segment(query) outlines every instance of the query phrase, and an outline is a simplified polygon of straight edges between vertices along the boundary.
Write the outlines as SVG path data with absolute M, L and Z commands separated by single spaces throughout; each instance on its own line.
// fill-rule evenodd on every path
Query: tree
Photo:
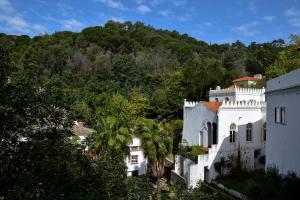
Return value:
M 168 155 L 172 152 L 172 139 L 163 128 L 162 124 L 156 122 L 152 120 L 143 120 L 139 126 L 138 131 L 142 139 L 142 143 L 141 145 L 145 156 L 148 160 L 150 164 L 150 168 L 151 170 L 152 176 L 156 178 L 157 194 L 157 199 L 160 200 L 161 198 L 161 188 L 160 183 L 161 179 L 164 174 L 165 160 Z
M 96 150 L 99 156 L 102 157 L 101 153 L 106 152 L 115 152 L 121 155 L 122 155 L 123 160 L 129 153 L 129 149 L 127 145 L 131 142 L 131 136 L 127 127 L 122 126 L 122 122 L 121 124 L 117 117 L 108 116 L 110 117 L 103 118 L 100 120 L 96 126 L 96 132 L 92 134 L 90 138 L 88 139 L 90 148 Z

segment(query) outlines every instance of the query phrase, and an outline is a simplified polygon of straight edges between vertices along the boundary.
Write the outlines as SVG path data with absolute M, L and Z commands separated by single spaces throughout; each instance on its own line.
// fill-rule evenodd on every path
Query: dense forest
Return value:
M 290 36 L 291 41 L 287 43 L 281 39 L 268 43 L 252 43 L 248 46 L 239 41 L 229 44 L 209 44 L 175 31 L 159 30 L 139 22 L 133 24 L 129 22 L 121 23 L 110 21 L 103 26 L 85 28 L 79 33 L 63 31 L 48 35 L 40 35 L 35 37 L 0 34 L 0 179 L 0 195 L 7 199 L 144 199 L 153 193 L 152 181 L 147 178 L 143 180 L 127 178 L 124 159 L 128 152 L 127 144 L 132 135 L 140 135 L 143 140 L 143 148 L 151 164 L 162 167 L 152 170 L 152 176 L 159 180 L 163 173 L 164 160 L 169 154 L 176 153 L 180 139 L 183 99 L 196 100 L 205 100 L 208 96 L 209 88 L 229 86 L 232 79 L 245 75 L 262 74 L 266 80 L 276 77 L 300 66 L 300 54 L 295 49 L 300 43 L 299 37 L 295 35 Z M 74 120 L 84 121 L 85 125 L 98 131 L 89 138 L 90 147 L 97 153 L 97 159 L 92 159 L 88 154 L 82 154 L 83 147 L 70 141 L 68 137 Z M 189 199 L 188 195 L 196 195 L 182 192 L 180 199 Z M 215 197 L 206 196 L 200 192 L 204 199 L 212 199 Z M 22 142 L 21 138 L 25 138 L 26 142 Z

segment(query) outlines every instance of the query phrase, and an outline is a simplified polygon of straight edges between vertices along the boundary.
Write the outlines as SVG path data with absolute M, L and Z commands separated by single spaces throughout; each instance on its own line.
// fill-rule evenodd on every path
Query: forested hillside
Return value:
M 110 95 L 118 93 L 128 99 L 132 98 L 133 94 L 144 97 L 148 102 L 147 115 L 151 118 L 180 118 L 183 99 L 196 100 L 206 99 L 209 87 L 228 86 L 231 80 L 241 75 L 261 73 L 265 75 L 269 66 L 273 71 L 268 73 L 272 77 L 279 73 L 276 60 L 289 55 L 280 52 L 289 48 L 287 44 L 281 39 L 268 43 L 259 44 L 254 42 L 247 46 L 238 41 L 232 44 L 208 44 L 190 37 L 186 34 L 182 35 L 175 31 L 158 30 L 139 22 L 133 24 L 129 22 L 119 23 L 110 21 L 103 27 L 89 27 L 78 33 L 68 32 L 58 32 L 51 35 L 36 36 L 32 38 L 25 36 L 12 36 L 0 34 L 1 45 L 9 49 L 13 65 L 16 70 L 30 70 L 33 74 L 34 81 L 38 87 L 42 88 L 47 84 L 53 83 L 60 84 L 64 92 L 70 94 L 69 104 L 78 116 L 88 121 L 87 116 L 98 108 L 93 107 L 92 97 L 96 95 Z
M 133 24 L 129 22 L 119 23 L 110 21 L 103 27 L 89 27 L 78 33 L 62 31 L 49 35 L 30 37 L 25 35 L 19 36 L 0 34 L 0 199 L 73 199 L 146 199 L 154 194 L 153 182 L 157 185 L 157 198 L 161 198 L 159 181 L 162 176 L 166 157 L 177 152 L 181 136 L 183 99 L 202 100 L 207 98 L 209 88 L 229 86 L 232 79 L 242 75 L 262 73 L 268 79 L 281 75 L 300 66 L 300 53 L 295 50 L 300 43 L 299 36 L 292 35 L 290 44 L 280 39 L 267 43 L 258 44 L 254 42 L 247 46 L 238 41 L 231 44 L 208 44 L 175 31 L 159 30 L 139 22 Z M 130 150 L 127 145 L 133 135 L 138 135 L 142 140 L 142 146 L 151 166 L 151 179 L 158 180 L 127 178 L 124 160 Z M 87 141 L 91 152 L 82 153 L 86 148 L 69 139 L 74 120 L 82 121 L 96 131 Z M 180 188 L 177 199 L 187 199 L 205 197 L 204 199 L 220 199 L 214 195 L 206 194 L 197 190 L 195 194 L 184 192 Z

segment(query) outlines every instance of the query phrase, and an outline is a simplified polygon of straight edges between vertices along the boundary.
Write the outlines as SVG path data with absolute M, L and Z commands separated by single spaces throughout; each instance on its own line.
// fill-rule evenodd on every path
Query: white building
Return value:
M 174 173 L 183 177 L 187 183 L 188 187 L 195 187 L 198 181 L 200 180 L 209 182 L 214 179 L 219 175 L 228 173 L 231 167 L 236 165 L 236 161 L 240 160 L 242 168 L 250 170 L 257 168 L 264 168 L 264 156 L 265 136 L 266 106 L 265 102 L 264 89 L 241 88 L 235 85 L 225 89 L 218 87 L 214 90 L 209 90 L 209 102 L 202 101 L 200 102 L 194 102 L 184 101 L 183 128 L 182 136 L 184 141 L 189 145 L 198 145 L 203 147 L 207 150 L 207 154 L 202 155 L 198 155 L 198 162 L 195 163 L 188 159 L 180 156 L 176 156 Z
M 137 176 L 145 174 L 147 169 L 147 160 L 144 156 L 143 151 L 141 147 L 141 140 L 137 137 L 133 136 L 132 141 L 132 143 L 128 144 L 128 145 L 130 149 L 130 155 L 126 157 L 125 162 L 126 162 L 127 170 L 127 175 L 130 176 Z M 82 122 L 79 122 L 75 121 L 75 124 L 72 130 L 73 133 L 78 136 L 78 143 L 83 144 L 85 144 L 85 141 L 88 136 L 88 135 L 92 134 L 96 130 L 85 127 Z
M 300 138 L 300 119 L 299 115 L 300 111 L 300 68 L 284 75 L 271 80 L 267 82 L 267 88 L 266 97 L 268 102 L 267 115 L 267 133 L 266 156 L 266 168 L 270 167 L 274 167 L 278 168 L 279 172 L 283 174 L 287 174 L 290 171 L 296 172 L 300 176 L 300 154 L 299 156 L 300 148 L 299 144 Z
M 130 155 L 126 158 L 127 172 L 128 176 L 137 176 L 145 174 L 147 169 L 147 160 L 144 156 L 143 151 L 141 147 L 141 140 L 137 137 L 133 137 L 132 142 L 133 143 L 129 144 L 130 151 Z

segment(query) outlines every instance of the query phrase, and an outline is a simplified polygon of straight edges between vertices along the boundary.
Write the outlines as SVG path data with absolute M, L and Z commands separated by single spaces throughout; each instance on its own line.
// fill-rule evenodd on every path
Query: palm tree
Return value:
M 89 139 L 90 143 L 90 147 L 98 152 L 103 153 L 112 151 L 117 152 L 121 155 L 122 155 L 123 160 L 129 153 L 129 149 L 127 144 L 131 142 L 132 138 L 129 132 L 128 128 L 120 123 L 118 119 L 112 116 L 101 119 L 100 121 L 97 125 L 96 128 L 96 132 L 92 134 L 90 138 Z
M 141 134 L 142 143 L 141 145 L 145 156 L 148 160 L 150 165 L 151 172 L 153 177 L 156 177 L 157 183 L 157 199 L 160 200 L 161 198 L 161 192 L 160 181 L 164 173 L 165 161 L 166 158 L 172 150 L 172 139 L 163 128 L 160 123 L 156 123 L 152 120 L 144 120 L 142 124 L 141 123 L 137 131 Z

